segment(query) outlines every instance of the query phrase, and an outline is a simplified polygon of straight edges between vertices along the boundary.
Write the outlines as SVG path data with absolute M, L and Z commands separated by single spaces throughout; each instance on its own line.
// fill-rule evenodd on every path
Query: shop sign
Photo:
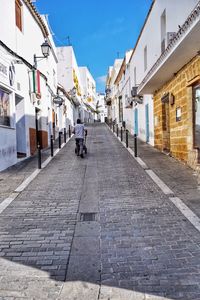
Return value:
M 13 63 L 10 63 L 10 65 L 7 61 L 0 57 L 0 79 L 3 83 L 8 85 L 13 86 L 15 81 L 15 68 Z
M 9 67 L 8 63 L 1 58 L 0 59 L 0 76 L 5 79 L 7 80 L 9 79 L 8 75 L 9 77 Z
M 176 122 L 182 121 L 181 120 L 182 112 L 181 107 L 177 107 L 176 110 Z

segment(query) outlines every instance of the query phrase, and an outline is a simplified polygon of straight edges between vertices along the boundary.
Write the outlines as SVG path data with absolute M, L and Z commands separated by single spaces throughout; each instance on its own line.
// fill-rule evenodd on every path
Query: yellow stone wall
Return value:
M 155 146 L 162 151 L 164 150 L 165 138 L 165 133 L 163 129 L 164 116 L 161 99 L 164 94 L 171 93 L 175 96 L 175 101 L 173 105 L 169 104 L 169 127 L 170 153 L 176 158 L 181 160 L 186 161 L 191 165 L 195 162 L 196 153 L 193 147 L 193 110 L 192 87 L 195 84 L 200 80 L 200 57 L 198 55 L 186 65 L 167 83 L 158 91 L 154 95 L 154 104 L 155 142 Z M 182 113 L 181 120 L 177 122 L 176 119 L 176 108 L 181 108 Z

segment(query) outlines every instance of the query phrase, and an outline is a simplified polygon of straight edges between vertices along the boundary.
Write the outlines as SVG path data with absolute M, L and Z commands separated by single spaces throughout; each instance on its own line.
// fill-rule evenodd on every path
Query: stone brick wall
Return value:
M 176 157 L 177 159 L 185 161 L 191 165 L 192 167 L 196 165 L 197 161 L 197 153 L 193 146 L 194 125 L 193 118 L 194 116 L 193 107 L 192 86 L 200 80 L 200 57 L 196 56 L 186 65 L 167 83 L 158 91 L 154 95 L 155 141 L 155 147 L 162 151 L 165 150 L 165 146 L 167 142 L 169 143 L 169 150 L 172 156 Z M 161 98 L 167 93 L 174 95 L 174 104 L 162 104 Z M 168 119 L 169 131 L 168 141 L 166 139 L 166 108 L 163 110 L 163 105 L 168 105 L 169 113 Z M 177 108 L 181 110 L 181 116 L 180 120 L 177 120 L 176 115 Z

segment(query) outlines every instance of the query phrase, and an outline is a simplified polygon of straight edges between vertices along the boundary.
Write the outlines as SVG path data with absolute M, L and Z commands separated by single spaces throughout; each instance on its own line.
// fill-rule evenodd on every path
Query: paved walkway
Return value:
M 174 193 L 177 196 L 183 200 L 186 205 L 200 218 L 200 174 L 198 174 L 184 163 L 180 162 L 173 158 L 161 152 L 149 145 L 139 140 L 138 141 L 138 155 L 147 165 L 151 169 L 165 182 Z M 129 136 L 129 147 L 134 149 L 134 145 L 133 136 Z
M 15 165 L 1 172 L 0 173 L 0 203 L 6 198 L 25 180 L 37 169 L 38 165 L 38 160 L 37 153 L 36 155 L 20 161 Z M 50 148 L 49 148 L 42 150 L 42 162 L 44 162 L 50 155 Z M 54 143 L 54 151 L 59 148 L 58 147 L 58 138 Z
M 139 300 L 200 299 L 200 234 L 169 200 L 114 136 L 105 125 L 97 125 L 89 128 L 88 143 L 88 156 L 84 159 L 79 158 L 74 155 L 74 141 L 72 140 L 58 154 L 54 159 L 38 176 L 0 215 L 0 299 L 10 299 L 109 300 Z

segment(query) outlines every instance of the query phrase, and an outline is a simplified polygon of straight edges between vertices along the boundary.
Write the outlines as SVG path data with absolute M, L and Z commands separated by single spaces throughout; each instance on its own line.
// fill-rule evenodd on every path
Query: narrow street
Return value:
M 84 160 L 74 154 L 74 142 L 73 138 L 32 182 L 0 215 L 0 299 L 10 299 L 109 300 L 169 300 L 178 299 L 187 300 L 200 300 L 200 233 L 182 214 L 152 180 L 111 132 L 106 125 L 100 124 L 88 126 L 88 153 Z

